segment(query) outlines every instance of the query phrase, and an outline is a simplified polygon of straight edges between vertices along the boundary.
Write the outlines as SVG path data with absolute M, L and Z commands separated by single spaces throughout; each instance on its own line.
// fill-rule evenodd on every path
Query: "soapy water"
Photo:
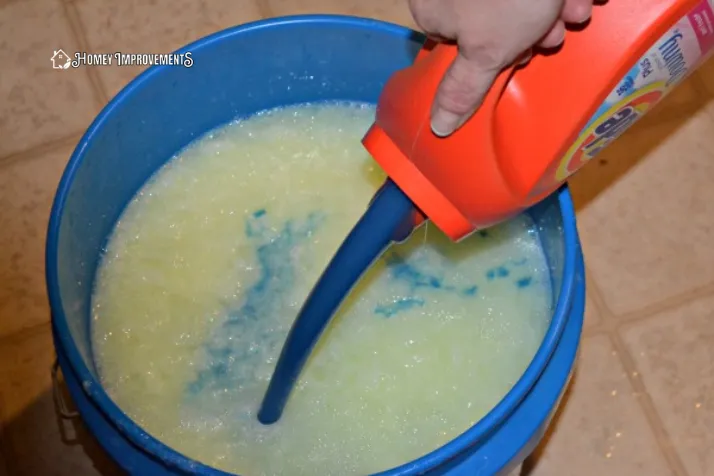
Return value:
M 405 244 L 393 246 L 366 274 L 342 306 L 316 346 L 278 424 L 261 426 L 255 417 L 288 330 L 316 279 L 385 177 L 361 147 L 360 139 L 373 120 L 374 107 L 362 104 L 322 104 L 278 109 L 227 125 L 192 144 L 160 170 L 127 207 L 112 236 L 98 272 L 93 304 L 93 350 L 103 385 L 119 406 L 148 432 L 188 456 L 221 469 L 246 476 L 370 474 L 408 462 L 448 442 L 484 416 L 518 380 L 535 353 L 550 321 L 552 292 L 548 269 L 531 221 L 525 215 L 454 245 L 432 226 L 420 228 Z

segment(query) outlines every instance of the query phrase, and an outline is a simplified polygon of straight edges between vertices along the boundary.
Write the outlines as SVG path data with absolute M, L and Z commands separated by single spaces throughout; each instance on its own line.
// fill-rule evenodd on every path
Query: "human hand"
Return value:
M 437 136 L 447 136 L 457 129 L 476 111 L 498 74 L 506 67 L 519 60 L 528 60 L 532 46 L 551 48 L 559 46 L 564 40 L 566 24 L 582 24 L 590 18 L 594 0 L 409 0 L 411 12 L 418 25 L 432 38 L 456 41 L 459 51 L 455 60 L 443 78 L 434 100 L 431 117 L 431 128 Z

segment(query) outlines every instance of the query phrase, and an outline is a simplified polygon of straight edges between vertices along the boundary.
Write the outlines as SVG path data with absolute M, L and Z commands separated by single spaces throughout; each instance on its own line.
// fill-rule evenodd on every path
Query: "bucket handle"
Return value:
M 79 412 L 70 410 L 68 405 L 62 394 L 59 379 L 59 375 L 61 371 L 58 360 L 56 357 L 51 368 L 51 376 L 53 392 L 53 399 L 56 407 L 61 417 L 67 419 L 73 419 L 79 416 Z

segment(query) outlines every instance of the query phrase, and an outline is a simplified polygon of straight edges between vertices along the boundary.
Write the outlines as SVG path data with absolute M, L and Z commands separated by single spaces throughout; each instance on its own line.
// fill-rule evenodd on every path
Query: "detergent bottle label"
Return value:
M 702 63 L 714 49 L 714 0 L 702 0 L 695 8 L 673 26 L 634 66 L 612 92 L 583 130 L 576 141 L 563 158 L 556 172 L 556 182 L 562 182 L 595 156 L 645 114 L 668 93 Z

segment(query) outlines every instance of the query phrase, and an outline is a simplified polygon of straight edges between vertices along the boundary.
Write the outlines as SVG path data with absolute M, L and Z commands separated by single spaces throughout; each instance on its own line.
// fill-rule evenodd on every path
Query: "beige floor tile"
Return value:
M 636 362 L 639 372 L 675 447 L 679 454 L 690 476 L 714 476 L 714 364 L 714 296 L 707 299 L 695 301 L 676 309 L 668 311 L 626 328 L 623 332 L 624 339 Z
M 632 476 L 636 475 L 659 476 L 672 475 L 656 444 L 655 439 L 622 366 L 607 336 L 598 336 L 585 340 L 581 352 L 578 370 L 568 394 L 549 434 L 532 460 L 526 463 L 523 474 L 529 476 Z
M 48 326 L 10 342 L 6 339 L 0 343 L 0 403 L 4 449 L 7 460 L 9 475 L 18 475 L 88 476 L 93 475 L 116 476 L 120 473 L 79 421 L 59 419 L 55 410 L 51 390 L 50 370 L 53 359 L 53 350 L 50 331 Z
M 51 59 L 55 50 L 63 49 L 67 55 L 72 55 L 77 47 L 66 20 L 59 0 L 26 0 L 11 3 L 0 8 L 0 62 L 3 66 L 0 86 L 0 156 L 16 153 L 41 144 L 84 131 L 98 110 L 86 72 L 80 69 L 53 70 Z
M 704 86 L 708 91 L 713 98 L 714 96 L 714 54 L 706 63 L 701 66 L 697 73 L 697 74 L 701 79 Z
M 55 191 L 65 165 L 71 153 L 71 147 L 64 147 L 35 158 L 19 161 L 0 167 L 0 244 L 0 336 L 6 336 L 21 329 L 49 321 L 49 316 L 44 277 L 44 248 L 48 217 Z
M 587 265 L 601 290 L 608 307 L 618 316 L 714 281 L 712 238 L 714 234 L 714 221 L 711 214 L 711 204 L 714 198 L 714 119 L 701 108 L 685 120 L 672 119 L 662 110 L 656 111 L 642 120 L 589 164 L 571 180 L 571 188 L 578 210 L 578 221 Z
M 412 17 L 406 0 L 266 0 L 273 14 L 277 16 L 300 14 L 344 14 L 374 18 L 415 28 L 417 27 Z
M 119 2 L 111 0 L 77 0 L 76 3 L 91 51 L 95 53 L 151 53 L 158 54 L 169 53 L 204 36 L 229 27 L 262 18 L 257 5 L 253 0 L 127 0 Z M 113 96 L 125 85 L 145 68 L 135 67 L 101 66 L 96 69 L 109 96 Z

